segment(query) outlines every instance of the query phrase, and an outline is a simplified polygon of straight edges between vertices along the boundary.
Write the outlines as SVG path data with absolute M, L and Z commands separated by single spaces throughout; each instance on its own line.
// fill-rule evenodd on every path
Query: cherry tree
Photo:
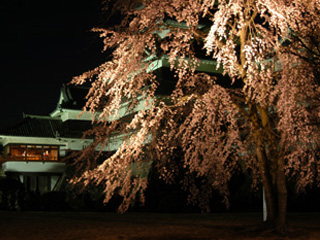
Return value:
M 303 190 L 307 185 L 320 183 L 319 138 L 320 98 L 319 76 L 320 0 L 144 0 L 132 1 L 113 1 L 113 12 L 122 20 L 114 27 L 93 29 L 101 34 L 106 51 L 112 55 L 104 64 L 74 79 L 73 83 L 80 84 L 91 80 L 91 85 L 85 109 L 93 113 L 97 127 L 90 131 L 97 141 L 79 156 L 78 163 L 88 167 L 73 182 L 103 184 L 105 188 L 105 202 L 109 201 L 116 192 L 124 198 L 119 211 L 125 211 L 134 200 L 144 202 L 144 191 L 147 187 L 150 168 L 159 172 L 161 178 L 170 182 L 183 172 L 182 187 L 190 191 L 189 200 L 206 208 L 213 189 L 218 190 L 224 197 L 224 201 L 228 205 L 228 182 L 237 170 L 245 171 L 252 180 L 253 188 L 264 186 L 267 207 L 267 221 L 283 231 L 286 223 L 287 181 L 294 181 L 298 190 Z M 154 61 L 166 57 L 176 81 L 174 90 L 167 96 L 157 94 L 161 82 L 151 68 Z M 126 136 L 116 152 L 99 164 L 92 165 L 92 151 L 98 147 L 107 148 L 111 134 Z M 196 71 L 204 60 L 210 58 L 218 64 L 212 67 L 223 69 L 223 76 Z M 123 119 L 121 113 L 124 102 L 129 103 L 128 116 Z M 141 102 L 145 103 L 143 108 L 137 107 Z

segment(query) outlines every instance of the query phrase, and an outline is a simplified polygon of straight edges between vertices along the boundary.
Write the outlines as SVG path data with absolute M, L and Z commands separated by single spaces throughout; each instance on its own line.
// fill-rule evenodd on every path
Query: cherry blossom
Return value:
M 180 171 L 185 176 L 181 183 L 184 188 L 190 190 L 189 200 L 206 208 L 213 189 L 217 189 L 225 197 L 224 201 L 228 204 L 228 182 L 237 168 L 250 172 L 254 188 L 262 185 L 265 189 L 269 223 L 277 223 L 278 230 L 284 231 L 287 194 L 286 184 L 288 180 L 294 180 L 299 191 L 308 185 L 320 182 L 319 142 L 320 92 L 319 82 L 320 36 L 320 0 L 310 0 L 147 0 L 135 1 L 116 1 L 113 12 L 123 20 L 117 27 L 96 29 L 104 40 L 105 50 L 112 54 L 111 58 L 99 67 L 74 79 L 72 83 L 81 84 L 87 81 L 92 81 L 85 110 L 94 113 L 93 121 L 101 128 L 91 133 L 97 136 L 96 146 L 107 147 L 111 132 L 125 136 L 121 145 L 114 154 L 97 167 L 89 167 L 73 182 L 104 184 L 107 202 L 115 192 L 124 198 L 120 211 L 125 211 L 133 200 L 144 202 L 144 191 L 147 187 L 149 171 L 158 171 L 161 178 L 169 182 L 174 180 Z M 166 95 L 159 95 L 157 91 L 168 79 L 157 79 L 154 64 L 167 60 L 176 82 L 174 90 Z M 216 62 L 217 69 L 200 72 L 196 70 L 206 61 Z M 196 178 L 206 179 L 200 188 L 196 183 Z M 87 156 L 85 151 L 77 160 L 82 162 Z M 125 113 L 121 112 L 124 104 L 128 104 Z M 218 71 L 219 67 L 223 67 L 223 76 Z

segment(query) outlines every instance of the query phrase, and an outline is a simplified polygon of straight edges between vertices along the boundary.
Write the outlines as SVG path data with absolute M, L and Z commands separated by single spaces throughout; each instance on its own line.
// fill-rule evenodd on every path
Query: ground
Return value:
M 263 240 L 273 239 L 280 240 L 294 239 L 313 240 L 320 239 L 320 213 L 294 213 L 288 214 L 288 233 L 286 236 L 276 235 L 271 232 L 263 230 L 258 227 L 262 221 L 262 214 L 254 213 L 240 213 L 232 214 L 224 213 L 202 214 L 172 214 L 150 213 L 128 213 L 124 214 L 108 213 L 100 213 L 50 212 L 0 212 L 0 240 L 29 240 L 33 239 L 54 240 L 85 240 L 89 239 L 100 240 L 145 240 L 150 239 L 161 240 L 194 240 L 229 239 L 244 240 L 249 239 L 254 240 L 258 239 Z

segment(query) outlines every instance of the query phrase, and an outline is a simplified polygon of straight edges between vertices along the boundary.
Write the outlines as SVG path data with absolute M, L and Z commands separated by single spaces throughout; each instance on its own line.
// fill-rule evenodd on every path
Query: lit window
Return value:
M 45 161 L 54 160 L 58 160 L 58 150 L 59 150 L 58 146 L 52 146 L 32 145 L 11 145 L 10 153 L 7 154 L 11 154 L 11 158 L 15 160 L 40 160 Z

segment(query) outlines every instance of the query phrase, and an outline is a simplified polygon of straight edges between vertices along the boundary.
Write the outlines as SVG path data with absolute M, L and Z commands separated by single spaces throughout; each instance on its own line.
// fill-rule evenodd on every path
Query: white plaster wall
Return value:
M 40 145 L 60 145 L 62 144 L 58 139 L 54 138 L 34 137 L 30 137 L 14 136 L 0 136 L 0 141 L 2 144 L 4 146 L 8 144 L 21 144 Z
M 2 165 L 2 170 L 5 172 L 32 172 L 53 173 L 62 173 L 64 172 L 66 168 L 66 164 L 61 162 L 52 162 L 32 161 L 27 162 L 17 161 L 7 161 L 9 162 L 4 162 Z

